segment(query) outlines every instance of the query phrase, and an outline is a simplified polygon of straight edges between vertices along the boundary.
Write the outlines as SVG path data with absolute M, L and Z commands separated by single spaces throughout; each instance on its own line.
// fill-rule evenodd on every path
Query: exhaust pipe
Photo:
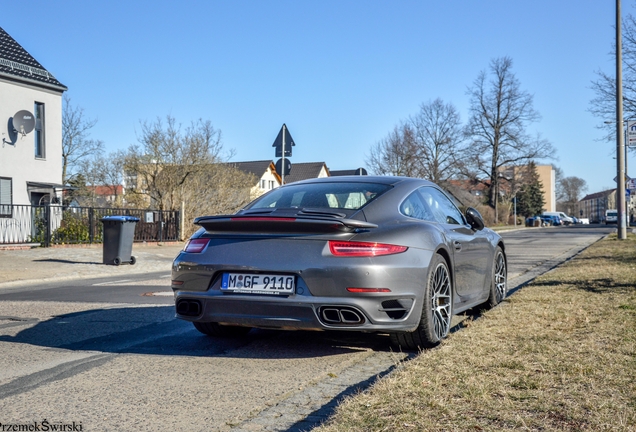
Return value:
M 365 320 L 364 316 L 357 310 L 349 307 L 335 306 L 330 306 L 328 307 L 321 307 L 319 311 L 319 316 L 324 323 L 331 325 L 356 325 L 363 324 Z
M 177 314 L 185 316 L 189 316 L 193 317 L 201 315 L 202 310 L 201 303 L 196 300 L 187 300 L 179 300 L 176 305 L 176 310 Z

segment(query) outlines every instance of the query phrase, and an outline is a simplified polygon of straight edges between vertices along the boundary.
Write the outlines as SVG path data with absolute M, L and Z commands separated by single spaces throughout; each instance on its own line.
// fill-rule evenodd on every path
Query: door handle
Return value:
M 461 251 L 462 247 L 461 243 L 459 241 L 455 241 L 454 244 L 454 249 L 457 251 Z

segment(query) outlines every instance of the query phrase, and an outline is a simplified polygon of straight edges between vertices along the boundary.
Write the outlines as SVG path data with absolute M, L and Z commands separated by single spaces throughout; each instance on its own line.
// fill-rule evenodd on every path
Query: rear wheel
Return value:
M 209 336 L 226 337 L 237 337 L 246 335 L 251 329 L 250 327 L 234 326 L 224 325 L 214 322 L 193 322 L 194 327 L 199 331 L 204 334 Z
M 507 267 L 504 253 L 500 247 L 496 247 L 493 263 L 490 292 L 488 300 L 483 305 L 484 307 L 489 309 L 493 308 L 503 301 L 507 293 Z
M 449 333 L 452 315 L 452 285 L 449 268 L 444 258 L 439 255 L 435 255 L 431 262 L 420 321 L 416 330 L 412 332 L 390 334 L 392 342 L 401 348 L 410 350 L 437 346 Z

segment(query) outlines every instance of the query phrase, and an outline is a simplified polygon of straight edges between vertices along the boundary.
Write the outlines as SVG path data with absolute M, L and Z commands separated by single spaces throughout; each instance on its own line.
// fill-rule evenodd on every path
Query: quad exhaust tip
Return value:
M 319 311 L 319 315 L 321 319 L 325 324 L 334 325 L 359 325 L 365 322 L 364 316 L 357 310 L 351 307 L 333 306 L 321 307 Z

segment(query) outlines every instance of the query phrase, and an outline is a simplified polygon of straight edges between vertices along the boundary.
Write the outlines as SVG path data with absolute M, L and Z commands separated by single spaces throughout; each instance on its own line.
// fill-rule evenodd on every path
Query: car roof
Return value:
M 408 177 L 394 176 L 367 176 L 352 175 L 348 176 L 325 177 L 310 179 L 287 184 L 284 186 L 293 185 L 298 185 L 314 183 L 345 183 L 349 182 L 360 183 L 375 183 L 391 185 L 395 186 L 395 185 L 403 183 L 418 183 L 422 185 L 435 185 L 432 182 L 422 179 Z

